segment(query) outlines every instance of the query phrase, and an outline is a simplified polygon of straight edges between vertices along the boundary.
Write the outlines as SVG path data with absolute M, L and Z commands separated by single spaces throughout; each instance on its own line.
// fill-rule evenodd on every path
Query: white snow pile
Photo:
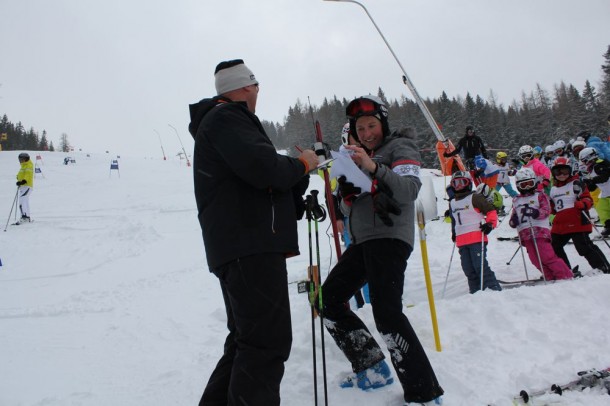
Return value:
M 31 201 L 33 223 L 8 227 L 0 236 L 0 406 L 126 405 L 196 405 L 221 352 L 227 331 L 224 307 L 217 279 L 208 272 L 193 194 L 192 169 L 182 161 L 122 156 L 118 170 L 110 170 L 112 155 L 72 153 L 75 163 L 63 165 L 65 154 L 29 152 L 43 173 L 37 174 Z M 420 337 L 445 391 L 444 405 L 510 405 L 522 389 L 533 391 L 575 380 L 577 371 L 610 367 L 610 275 L 596 274 L 571 245 L 566 246 L 573 265 L 578 265 L 586 276 L 577 280 L 469 295 L 456 250 L 443 299 L 442 293 L 453 245 L 450 238 L 450 225 L 440 220 L 427 223 L 427 243 L 442 351 L 436 351 L 425 282 L 419 239 L 408 264 L 404 296 L 405 312 Z M 314 405 L 310 311 L 306 295 L 297 294 L 297 283 L 307 275 L 307 221 L 298 222 L 302 255 L 288 261 L 294 342 L 280 391 L 285 406 Z M 338 381 L 352 371 L 330 336 L 325 334 L 329 406 L 402 405 L 402 389 L 397 383 L 371 392 L 338 388 Z M 499 242 L 495 237 L 516 235 L 505 221 L 491 235 L 487 256 L 499 280 L 520 280 L 526 277 L 520 252 L 507 264 L 519 245 L 513 242 Z M 7 220 L 16 191 L 15 176 L 19 168 L 18 151 L 0 152 L 0 203 L 2 228 Z M 604 389 L 598 388 L 542 396 L 542 402 L 560 405 L 610 405 L 610 397 Z M 320 227 L 320 238 L 323 278 L 335 260 L 325 221 Z M 433 177 L 440 214 L 446 210 L 444 177 Z M 373 322 L 370 304 L 357 311 L 382 344 Z M 323 404 L 321 361 L 318 363 L 319 401 Z M 529 278 L 541 276 L 525 256 Z M 310 188 L 324 190 L 321 178 L 313 177 Z M 608 256 L 610 249 L 602 242 L 596 242 Z M 316 323 L 317 345 L 320 356 L 319 323 Z

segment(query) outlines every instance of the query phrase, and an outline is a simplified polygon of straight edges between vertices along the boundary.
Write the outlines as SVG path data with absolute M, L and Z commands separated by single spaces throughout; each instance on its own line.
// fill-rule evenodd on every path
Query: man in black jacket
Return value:
M 190 105 L 191 122 L 188 129 L 195 139 L 194 160 L 194 185 L 198 212 L 209 268 L 219 279 L 227 314 L 228 335 L 224 347 L 224 353 L 212 374 L 199 403 L 206 406 L 229 405 L 271 406 L 280 404 L 280 384 L 291 347 L 292 339 L 286 265 L 286 258 L 299 254 L 296 225 L 298 208 L 308 185 L 307 173 L 317 165 L 318 159 L 314 151 L 306 150 L 297 159 L 278 154 L 255 113 L 259 84 L 254 75 L 241 60 L 220 62 L 215 71 L 215 83 L 218 96 Z
M 487 158 L 486 150 L 483 142 L 481 138 L 477 136 L 472 126 L 466 126 L 465 135 L 460 139 L 454 151 L 447 153 L 448 152 L 443 153 L 445 157 L 450 157 L 459 153 L 464 149 L 464 161 L 469 170 L 475 170 L 474 157 L 481 154 L 485 158 Z

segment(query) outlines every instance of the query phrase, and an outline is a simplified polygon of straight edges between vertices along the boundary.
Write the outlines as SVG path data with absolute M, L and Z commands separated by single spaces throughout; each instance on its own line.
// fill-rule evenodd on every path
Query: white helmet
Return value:
M 546 154 L 553 153 L 554 153 L 554 146 L 552 145 L 547 145 L 545 148 L 545 152 Z
M 563 154 L 566 144 L 563 140 L 557 140 L 553 145 L 554 151 L 558 153 L 559 154 Z M 561 150 L 560 151 L 560 152 L 557 151 Z
M 341 141 L 344 146 L 350 145 L 349 144 L 349 137 L 350 125 L 348 121 L 343 127 L 341 131 Z
M 519 157 L 523 158 L 521 157 L 528 155 L 530 156 L 530 160 L 532 156 L 533 158 L 534 152 L 533 148 L 529 145 L 525 145 L 521 147 L 520 148 L 518 152 Z
M 485 183 L 481 183 L 477 186 L 476 190 L 476 194 L 477 193 L 485 197 L 485 198 L 489 197 L 492 192 L 491 188 L 486 184 Z
M 523 167 L 517 171 L 515 175 L 516 185 L 519 190 L 525 190 L 523 191 L 532 190 L 537 186 L 537 180 L 534 171 L 530 168 Z
M 585 164 L 588 164 L 593 163 L 600 157 L 595 149 L 591 147 L 587 147 L 587 148 L 582 149 L 579 154 L 579 161 Z

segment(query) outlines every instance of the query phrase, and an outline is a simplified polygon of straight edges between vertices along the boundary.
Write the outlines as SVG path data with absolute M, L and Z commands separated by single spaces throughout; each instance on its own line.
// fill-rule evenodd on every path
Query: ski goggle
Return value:
M 346 113 L 347 117 L 351 119 L 355 119 L 361 116 L 366 115 L 373 115 L 377 113 L 379 107 L 376 103 L 369 99 L 361 98 L 353 101 L 347 106 Z
M 456 178 L 451 180 L 451 186 L 456 190 L 461 190 L 470 185 L 470 179 L 466 178 Z
M 517 185 L 520 189 L 530 189 L 534 187 L 536 183 L 534 179 L 526 179 L 528 180 L 523 180 L 518 182 Z
M 558 148 L 560 149 L 557 149 L 553 152 L 557 155 L 559 155 L 563 154 L 563 148 Z
M 554 176 L 569 175 L 571 174 L 571 169 L 567 167 L 560 167 L 558 168 L 554 168 L 553 167 L 552 172 Z
M 532 153 L 526 153 L 519 156 L 523 159 L 528 159 L 528 160 L 532 159 L 533 155 Z

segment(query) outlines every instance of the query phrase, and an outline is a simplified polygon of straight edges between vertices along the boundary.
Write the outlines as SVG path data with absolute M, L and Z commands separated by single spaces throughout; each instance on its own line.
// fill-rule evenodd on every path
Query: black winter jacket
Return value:
M 308 177 L 304 177 L 305 165 L 297 159 L 278 154 L 256 115 L 250 112 L 245 102 L 237 102 L 218 96 L 211 99 L 205 99 L 190 106 L 191 123 L 188 128 L 195 140 L 193 165 L 195 196 L 209 268 L 213 268 L 245 256 L 266 253 L 284 253 L 287 257 L 299 254 L 298 245 L 294 196 L 301 200 L 308 184 Z
M 459 153 L 464 149 L 464 159 L 473 159 L 477 155 L 481 155 L 485 158 L 487 158 L 486 150 L 484 144 L 482 140 L 479 136 L 475 135 L 466 135 L 459 140 L 455 150 L 447 154 L 447 156 L 453 156 Z

